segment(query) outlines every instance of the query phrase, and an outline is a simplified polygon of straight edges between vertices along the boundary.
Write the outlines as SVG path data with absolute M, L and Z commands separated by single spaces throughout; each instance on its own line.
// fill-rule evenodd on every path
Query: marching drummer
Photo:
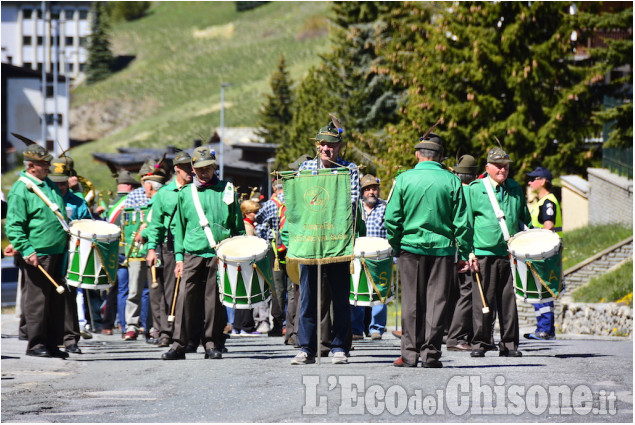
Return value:
M 477 285 L 473 285 L 473 324 L 472 357 L 483 357 L 490 346 L 493 327 L 494 311 L 498 315 L 501 332 L 499 351 L 500 357 L 521 357 L 522 353 L 518 350 L 519 338 L 519 328 L 517 310 L 510 264 L 508 256 L 507 241 L 513 235 L 522 230 L 523 224 L 529 225 L 531 221 L 522 187 L 515 181 L 509 178 L 510 157 L 501 147 L 495 147 L 488 152 L 485 177 L 471 183 L 469 189 L 470 206 L 469 217 L 474 230 L 474 246 L 482 279 L 477 275 Z M 480 293 L 480 288 L 488 305 L 484 307 Z M 489 313 L 483 313 L 484 309 L 491 309 Z
M 350 348 L 349 334 L 350 324 L 349 292 L 350 286 L 350 263 L 345 261 L 322 265 L 322 271 L 327 278 L 333 309 L 331 352 L 333 353 L 332 364 L 348 364 L 347 354 Z M 301 291 L 300 304 L 300 313 L 298 323 L 298 342 L 302 349 L 291 361 L 291 365 L 299 365 L 315 363 L 315 357 L 318 347 L 317 334 L 317 320 L 321 320 L 317 315 L 317 303 L 321 301 L 317 299 L 318 271 L 318 265 L 300 265 L 300 285 Z M 333 120 L 326 126 L 321 128 L 316 136 L 318 158 L 306 161 L 300 166 L 299 170 L 315 170 L 324 168 L 345 167 L 350 168 L 351 196 L 351 210 L 357 206 L 360 191 L 359 186 L 359 173 L 357 164 L 338 158 L 343 145 L 342 136 L 343 129 L 335 117 Z M 321 308 L 322 312 L 328 311 L 328 308 Z
M 65 225 L 67 217 L 63 199 L 54 183 L 48 178 L 50 163 L 53 158 L 46 149 L 36 144 L 30 144 L 24 152 L 25 170 L 21 172 L 20 178 L 13 186 L 8 196 L 8 208 L 5 228 L 6 234 L 10 242 L 21 257 L 20 264 L 25 280 L 25 299 L 24 304 L 28 341 L 26 355 L 40 357 L 54 357 L 65 358 L 69 355 L 58 348 L 63 342 L 65 296 L 55 290 L 62 281 L 64 255 L 67 248 L 68 236 Z M 47 274 L 54 280 L 51 282 Z
M 82 352 L 78 345 L 82 329 L 79 322 L 81 317 L 83 323 L 86 322 L 84 310 L 83 299 L 84 289 L 68 285 L 65 295 L 66 297 L 64 328 L 64 336 L 63 340 L 66 352 L 76 354 L 81 354 Z M 88 206 L 84 200 L 69 190 L 69 183 L 70 171 L 66 162 L 60 160 L 60 158 L 56 158 L 52 163 L 50 168 L 49 179 L 56 184 L 63 198 L 68 215 L 70 220 L 87 219 L 92 219 Z M 78 292 L 80 294 L 81 306 L 77 301 Z M 93 296 L 97 297 L 100 295 L 96 294 Z
M 361 190 L 360 215 L 365 224 L 366 232 L 366 237 L 377 237 L 386 239 L 386 232 L 384 224 L 384 219 L 386 207 L 385 201 L 379 198 L 380 188 L 380 180 L 371 174 L 365 174 L 361 180 Z M 352 336 L 353 340 L 363 339 L 365 310 L 370 307 L 372 317 L 369 329 L 372 341 L 381 339 L 386 327 L 387 317 L 387 304 L 378 304 L 371 307 L 351 306 L 351 320 Z
M 174 322 L 168 320 L 172 307 L 176 278 L 174 274 L 175 263 L 173 230 L 175 225 L 174 216 L 179 192 L 192 180 L 192 174 L 191 157 L 186 151 L 179 151 L 173 159 L 175 178 L 155 195 L 152 208 L 151 222 L 147 229 L 148 249 L 146 260 L 148 267 L 155 266 L 157 261 L 157 249 L 160 249 L 162 257 L 162 278 L 158 279 L 160 283 L 159 287 L 163 295 L 162 300 L 163 304 L 160 308 L 160 323 L 153 324 L 160 329 L 158 347 L 168 347 L 172 342 L 172 337 L 174 330 Z
M 535 170 L 526 174 L 529 178 L 529 186 L 531 190 L 537 193 L 538 201 L 534 206 L 530 212 L 533 226 L 537 228 L 542 228 L 556 232 L 562 239 L 562 216 L 560 206 L 558 200 L 551 191 L 553 177 L 551 173 L 547 168 L 537 167 Z M 546 303 L 537 303 L 533 304 L 536 313 L 537 323 L 536 330 L 532 333 L 524 334 L 524 338 L 538 340 L 546 340 L 555 339 L 555 327 L 554 304 L 552 300 Z
M 218 264 L 215 247 L 225 239 L 245 233 L 242 217 L 235 190 L 231 183 L 219 180 L 215 174 L 218 167 L 215 157 L 208 147 L 203 146 L 195 149 L 192 155 L 192 165 L 195 176 L 192 183 L 179 192 L 174 222 L 175 275 L 181 279 L 176 309 L 173 342 L 170 349 L 160 357 L 165 360 L 185 359 L 185 350 L 191 326 L 204 320 L 205 324 L 202 338 L 206 359 L 221 359 L 226 337 L 223 332 L 227 321 L 226 309 L 222 305 L 218 294 L 217 275 Z
M 415 147 L 415 155 L 418 162 L 415 168 L 398 175 L 386 208 L 385 224 L 388 240 L 395 252 L 399 254 L 398 263 L 402 285 L 402 323 L 401 356 L 392 364 L 397 367 L 416 367 L 420 356 L 423 368 L 443 368 L 440 359 L 445 320 L 445 312 L 450 283 L 454 276 L 454 259 L 457 248 L 462 260 L 459 265 L 465 265 L 472 248 L 473 231 L 466 213 L 466 204 L 460 180 L 442 167 L 440 162 L 443 155 L 443 139 L 429 130 Z M 475 260 L 470 266 L 476 267 Z

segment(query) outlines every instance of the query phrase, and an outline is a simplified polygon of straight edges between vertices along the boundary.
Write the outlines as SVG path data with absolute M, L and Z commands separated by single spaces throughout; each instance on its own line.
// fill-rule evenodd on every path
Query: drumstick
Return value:
M 486 303 L 483 291 L 478 272 L 475 272 L 476 277 L 479 290 L 482 301 L 483 306 L 482 310 L 483 314 L 487 314 L 491 311 L 490 310 Z
M 175 318 L 174 313 L 179 286 L 181 276 L 180 272 L 177 278 L 175 286 L 175 290 L 171 309 L 171 313 L 168 317 L 168 322 L 174 322 Z
M 63 294 L 65 291 L 64 287 L 60 286 L 49 274 L 42 266 L 38 264 L 38 267 L 53 284 L 56 288 L 56 290 L 59 294 Z
M 151 288 L 154 289 L 158 287 L 159 285 L 157 281 L 156 274 L 156 268 L 153 264 L 153 266 L 151 266 L 152 280 Z

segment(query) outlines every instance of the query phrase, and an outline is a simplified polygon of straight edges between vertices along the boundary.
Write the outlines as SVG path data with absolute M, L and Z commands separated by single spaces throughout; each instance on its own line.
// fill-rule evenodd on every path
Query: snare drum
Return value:
M 106 289 L 115 282 L 118 260 L 120 228 L 113 224 L 103 221 L 98 221 L 87 219 L 72 221 L 69 231 L 70 233 L 68 267 L 66 280 L 69 285 L 82 288 L 95 289 Z
M 508 248 L 511 255 L 510 259 L 516 296 L 530 303 L 543 303 L 557 299 L 563 287 L 562 270 L 562 245 L 560 237 L 554 232 L 544 229 L 531 229 L 519 233 L 508 240 Z
M 269 301 L 271 297 L 271 287 L 273 283 L 269 246 L 265 240 L 254 236 L 236 236 L 223 241 L 217 246 L 216 251 L 218 259 L 218 275 L 219 293 L 221 301 L 225 306 L 238 309 L 248 309 Z
M 394 296 L 391 286 L 393 261 L 392 256 L 392 248 L 386 239 L 375 237 L 360 237 L 355 240 L 353 266 L 355 271 L 351 276 L 350 294 L 349 301 L 352 306 L 369 306 L 385 304 L 393 300 Z

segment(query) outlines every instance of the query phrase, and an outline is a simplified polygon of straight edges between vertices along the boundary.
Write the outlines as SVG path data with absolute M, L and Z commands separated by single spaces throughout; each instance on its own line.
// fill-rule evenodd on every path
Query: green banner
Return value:
M 99 250 L 99 257 L 102 263 L 102 266 L 106 273 L 109 281 L 112 285 L 115 282 L 118 265 L 118 261 L 119 247 L 118 241 L 111 242 L 95 241 L 96 248 Z
M 305 170 L 296 175 L 292 173 L 282 173 L 286 207 L 286 221 L 285 228 L 288 228 L 289 240 L 287 257 L 292 258 L 303 264 L 322 264 L 347 261 L 352 260 L 354 235 L 351 196 L 350 169 L 345 168 L 335 169 Z

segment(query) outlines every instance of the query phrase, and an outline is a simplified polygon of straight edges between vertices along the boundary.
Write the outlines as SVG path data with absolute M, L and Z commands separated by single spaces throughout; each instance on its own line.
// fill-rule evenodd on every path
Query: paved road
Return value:
M 74 355 L 67 360 L 25 357 L 26 342 L 16 339 L 17 321 L 14 315 L 2 314 L 2 422 L 368 422 L 372 421 L 409 422 L 633 422 L 633 342 L 615 339 L 582 339 L 564 336 L 553 342 L 522 342 L 524 357 L 515 359 L 499 358 L 495 352 L 482 359 L 471 359 L 467 353 L 443 352 L 444 369 L 401 369 L 390 366 L 399 354 L 399 341 L 390 335 L 379 341 L 364 340 L 356 343 L 349 365 L 332 365 L 329 357 L 320 365 L 290 366 L 289 362 L 297 350 L 282 344 L 282 338 L 254 337 L 231 338 L 228 342 L 229 351 L 222 360 L 205 360 L 201 351 L 188 355 L 185 361 L 161 361 L 160 354 L 165 350 L 147 344 L 143 341 L 127 342 L 116 336 L 97 335 L 92 339 L 79 342 L 84 354 Z M 557 394 L 563 394 L 563 403 L 556 403 Z

